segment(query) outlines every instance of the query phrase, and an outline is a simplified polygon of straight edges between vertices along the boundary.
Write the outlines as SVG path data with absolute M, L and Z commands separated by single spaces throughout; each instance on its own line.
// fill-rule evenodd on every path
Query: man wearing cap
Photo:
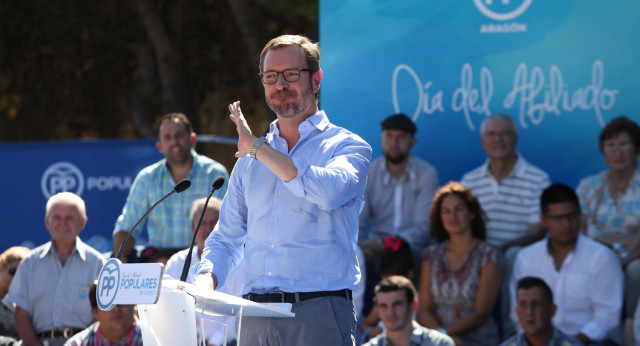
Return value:
M 428 218 L 431 200 L 438 187 L 438 177 L 435 168 L 428 163 L 410 154 L 410 150 L 417 142 L 415 135 L 417 128 L 411 119 L 403 114 L 394 114 L 381 121 L 382 130 L 381 141 L 383 156 L 373 161 L 370 167 L 365 194 L 365 204 L 360 216 L 359 245 L 368 261 L 380 254 L 383 248 L 383 239 L 389 236 L 400 236 L 410 243 L 414 253 L 414 263 L 422 263 L 419 259 L 420 253 L 429 241 L 429 229 Z M 369 233 L 365 232 L 369 223 Z

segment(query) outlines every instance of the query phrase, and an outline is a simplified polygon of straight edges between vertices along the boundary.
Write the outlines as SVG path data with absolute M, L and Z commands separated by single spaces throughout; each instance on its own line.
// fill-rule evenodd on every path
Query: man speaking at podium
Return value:
M 258 138 L 253 135 L 241 111 L 239 100 L 230 105 L 231 119 L 236 125 L 239 138 L 236 164 L 232 172 L 227 192 L 222 204 L 219 222 L 207 241 L 202 260 L 195 268 L 196 284 L 216 287 L 223 284 L 229 272 L 244 256 L 247 274 L 243 286 L 244 297 L 255 302 L 291 302 L 294 318 L 243 317 L 239 343 L 250 345 L 354 345 L 355 318 L 352 291 L 361 277 L 355 251 L 358 232 L 358 215 L 363 205 L 363 197 L 372 148 L 357 135 L 330 123 L 326 114 L 318 109 L 318 93 L 322 77 L 319 46 L 302 36 L 284 35 L 271 40 L 262 50 L 259 67 L 267 103 L 277 116 L 265 137 Z

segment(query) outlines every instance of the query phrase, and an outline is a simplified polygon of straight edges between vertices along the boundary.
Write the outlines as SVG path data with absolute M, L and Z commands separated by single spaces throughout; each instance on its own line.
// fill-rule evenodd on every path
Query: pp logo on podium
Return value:
M 97 285 L 97 292 L 96 290 L 98 307 L 104 311 L 109 311 L 115 306 L 114 302 L 119 288 L 120 276 L 120 267 L 121 263 L 117 258 L 112 258 L 107 261 L 101 270 Z

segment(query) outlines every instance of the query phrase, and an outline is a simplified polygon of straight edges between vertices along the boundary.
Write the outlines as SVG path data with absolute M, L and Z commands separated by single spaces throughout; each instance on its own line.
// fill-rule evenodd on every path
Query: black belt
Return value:
M 352 300 L 352 291 L 347 289 L 335 291 L 298 292 L 300 293 L 276 292 L 261 294 L 250 293 L 243 295 L 243 298 L 260 303 L 295 303 L 299 301 L 295 298 L 297 293 L 300 301 L 303 301 L 315 298 L 333 296 L 343 297 L 348 300 Z
M 83 330 L 84 329 L 78 328 L 67 327 L 65 328 L 56 328 L 38 333 L 38 338 L 45 338 L 49 339 L 60 338 L 68 339 L 75 334 Z

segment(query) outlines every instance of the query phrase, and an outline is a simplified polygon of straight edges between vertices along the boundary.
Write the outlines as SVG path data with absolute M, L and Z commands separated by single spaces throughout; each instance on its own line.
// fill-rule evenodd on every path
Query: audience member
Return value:
M 259 344 L 261 340 L 277 340 L 284 345 L 344 345 L 353 343 L 356 325 L 354 307 L 351 296 L 360 278 L 360 272 L 356 257 L 358 215 L 363 205 L 363 198 L 372 148 L 357 135 L 330 123 L 325 113 L 319 110 L 317 96 L 322 78 L 319 46 L 300 35 L 283 35 L 272 40 L 263 48 L 260 60 L 260 73 L 267 103 L 277 116 L 266 137 L 255 138 L 241 111 L 239 101 L 230 104 L 231 118 L 239 135 L 237 161 L 221 208 L 220 219 L 214 231 L 208 239 L 201 260 L 195 268 L 197 284 L 212 287 L 224 284 L 229 271 L 239 262 L 244 252 L 247 273 L 243 285 L 244 297 L 255 302 L 291 302 L 294 318 L 243 317 L 240 340 L 249 345 Z
M 191 266 L 199 262 L 204 248 L 206 240 L 218 221 L 220 211 L 221 201 L 216 198 L 211 198 L 208 203 L 196 238 L 196 245 L 192 254 Z M 245 272 L 244 267 L 244 261 L 241 261 L 229 275 L 224 285 L 216 289 L 221 292 L 237 296 L 241 296 L 241 287 Z M 168 260 L 165 273 L 176 279 L 180 279 L 189 249 L 187 248 L 175 254 Z M 205 321 L 205 337 L 208 345 L 221 345 L 224 337 L 224 327 L 216 323 Z M 191 232 L 194 233 L 199 219 L 206 202 L 206 198 L 202 198 L 194 201 L 191 210 Z M 236 339 L 235 322 L 235 316 L 222 316 L 213 320 L 224 323 L 228 326 L 227 340 L 229 346 Z
M 426 327 L 436 329 L 453 337 L 457 344 L 472 345 L 497 345 L 499 341 L 498 324 L 489 316 L 497 298 L 501 280 L 500 251 L 485 242 L 486 230 L 482 210 L 478 201 L 468 188 L 458 182 L 450 182 L 438 190 L 433 200 L 430 216 L 432 235 L 439 243 L 424 250 L 419 288 L 420 304 L 418 315 L 418 322 Z
M 395 114 L 388 117 L 381 122 L 382 129 L 381 142 L 383 155 L 372 162 L 368 175 L 365 193 L 365 204 L 360 216 L 359 244 L 367 260 L 380 255 L 383 247 L 383 239 L 390 235 L 399 236 L 408 241 L 414 250 L 414 258 L 418 261 L 422 249 L 429 243 L 428 220 L 423 211 L 430 209 L 431 200 L 438 186 L 438 176 L 433 166 L 411 154 L 410 151 L 417 141 L 415 135 L 417 128 L 413 121 L 404 114 Z M 369 227 L 368 238 L 366 232 L 367 223 Z M 371 264 L 373 269 L 378 266 Z
M 383 239 L 383 249 L 380 255 L 380 260 L 378 270 L 379 276 L 383 279 L 395 275 L 402 276 L 412 280 L 414 276 L 413 261 L 413 256 L 411 246 L 401 237 L 390 235 Z M 375 304 L 360 327 L 363 338 L 369 339 L 382 333 L 384 326 L 380 321 L 379 315 Z
M 548 232 L 548 237 L 521 250 L 516 257 L 510 286 L 511 290 L 512 306 L 516 307 L 516 282 L 526 276 L 536 276 L 544 280 L 551 288 L 557 307 L 557 311 L 553 318 L 553 324 L 563 332 L 587 344 L 592 343 L 606 344 L 611 341 L 619 343 L 621 335 L 619 330 L 622 304 L 623 284 L 623 275 L 617 259 L 613 252 L 605 246 L 579 233 L 581 212 L 578 198 L 572 188 L 562 184 L 555 184 L 545 189 L 541 197 L 541 222 Z M 512 308 L 511 319 L 517 325 L 516 310 Z
M 580 183 L 577 192 L 586 222 L 586 235 L 611 247 L 617 252 L 620 260 L 625 267 L 625 318 L 632 318 L 640 290 L 640 171 L 637 167 L 640 150 L 640 127 L 627 117 L 617 117 L 610 121 L 601 132 L 599 141 L 601 150 L 609 169 L 584 179 Z
M 50 197 L 46 205 L 45 223 L 52 240 L 32 250 L 28 256 L 24 258 L 17 270 L 8 292 L 3 301 L 8 304 L 15 305 L 15 326 L 24 344 L 29 345 L 38 345 L 42 342 L 46 342 L 50 345 L 61 345 L 73 334 L 87 327 L 94 320 L 90 305 L 86 298 L 91 284 L 106 260 L 99 252 L 82 242 L 78 235 L 85 227 L 87 220 L 85 202 L 78 196 L 69 192 L 61 192 Z
M 582 345 L 582 343 L 573 337 L 568 336 L 558 329 L 553 326 L 551 320 L 556 312 L 557 308 L 553 301 L 553 295 L 551 290 L 547 284 L 541 279 L 536 277 L 524 277 L 517 281 L 516 304 L 515 309 L 522 332 L 506 340 L 501 346 L 563 346 Z
M 4 251 L 0 256 L 0 299 L 3 299 L 6 295 L 9 289 L 12 280 L 22 259 L 28 255 L 30 251 L 28 248 L 20 246 L 14 246 Z M 18 336 L 14 323 L 14 311 L 4 304 L 0 304 L 0 335 L 10 337 L 18 337 Z
M 125 263 L 129 261 L 134 249 L 135 238 L 139 237 L 145 226 L 148 232 L 150 250 L 146 254 L 154 257 L 155 261 L 165 261 L 174 253 L 190 245 L 191 237 L 189 231 L 189 213 L 192 201 L 207 195 L 211 189 L 211 184 L 217 176 L 228 176 L 226 169 L 219 163 L 195 152 L 196 135 L 187 117 L 180 113 L 169 113 L 158 119 L 158 140 L 155 145 L 165 158 L 141 170 L 133 182 L 121 215 L 117 219 L 113 233 L 113 252 L 116 256 L 126 233 L 153 204 L 174 188 L 177 182 L 188 178 L 191 182 L 191 187 L 182 193 L 176 194 L 157 206 L 152 214 L 136 228 L 125 244 L 121 260 Z M 222 198 L 226 190 L 226 185 L 214 193 L 215 197 Z
M 545 234 L 538 222 L 539 210 L 539 198 L 541 193 L 550 183 L 548 175 L 538 168 L 527 162 L 521 154 L 516 153 L 515 149 L 518 142 L 518 136 L 515 124 L 510 116 L 503 114 L 495 114 L 486 118 L 481 125 L 481 144 L 488 157 L 487 161 L 481 166 L 465 174 L 460 182 L 469 188 L 478 199 L 487 217 L 487 242 L 493 245 L 498 246 L 504 251 L 512 246 L 524 246 L 542 238 Z
M 522 155 L 516 152 L 518 137 L 516 126 L 511 117 L 505 114 L 494 114 L 484 119 L 481 128 L 481 145 L 489 157 L 483 165 L 465 174 L 461 181 L 478 199 L 487 219 L 487 243 L 500 247 L 504 254 L 502 265 L 504 279 L 501 287 L 499 310 L 502 316 L 502 327 L 504 335 L 510 335 L 515 331 L 509 319 L 509 289 L 508 285 L 514 259 L 520 248 L 543 238 L 545 233 L 539 223 L 539 198 L 542 192 L 551 183 L 548 175 L 537 167 L 527 162 Z
M 135 305 L 115 305 L 111 311 L 104 311 L 98 308 L 96 294 L 96 284 L 92 283 L 89 289 L 89 300 L 96 322 L 67 340 L 64 346 L 91 346 L 114 345 L 139 346 L 143 346 L 141 329 L 136 322 L 134 314 Z
M 391 276 L 382 280 L 375 288 L 375 305 L 382 321 L 385 327 L 385 331 L 365 344 L 367 346 L 381 346 L 390 345 L 399 346 L 404 345 L 408 346 L 421 345 L 448 345 L 453 346 L 454 342 L 450 337 L 435 330 L 423 327 L 413 320 L 414 313 L 417 307 L 416 295 L 416 291 L 414 286 L 408 278 L 401 276 Z

